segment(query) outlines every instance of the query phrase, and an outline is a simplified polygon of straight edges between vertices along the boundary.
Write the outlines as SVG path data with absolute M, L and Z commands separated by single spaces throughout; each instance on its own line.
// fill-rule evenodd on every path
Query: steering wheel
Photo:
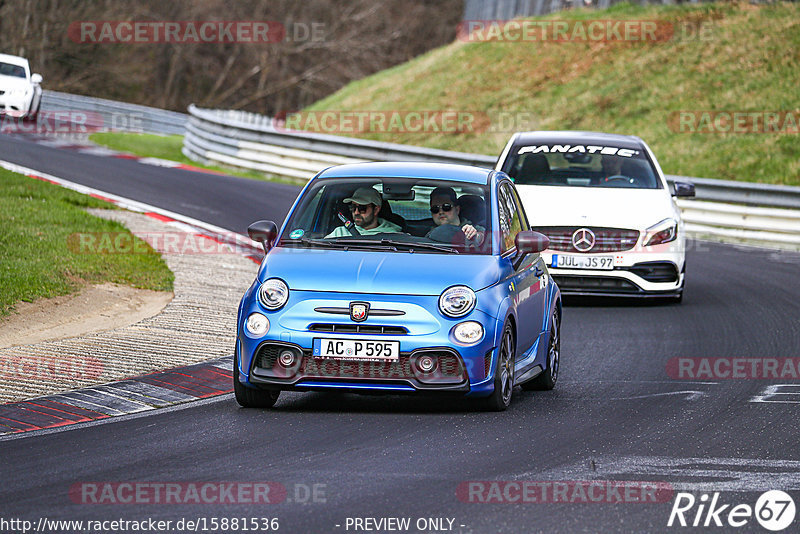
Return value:
M 466 239 L 464 234 L 460 227 L 456 225 L 447 224 L 443 224 L 432 230 L 428 236 L 431 240 L 443 243 L 448 243 L 457 246 L 464 246 Z
M 604 181 L 606 182 L 619 181 L 623 181 L 627 183 L 633 183 L 633 179 L 627 176 L 623 175 L 615 175 L 607 177 Z

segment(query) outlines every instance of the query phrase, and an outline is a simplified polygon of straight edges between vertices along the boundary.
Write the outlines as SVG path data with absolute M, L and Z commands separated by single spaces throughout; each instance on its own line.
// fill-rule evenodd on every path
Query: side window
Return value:
M 502 249 L 502 253 L 509 251 L 515 247 L 515 239 L 516 235 L 522 228 L 522 216 L 517 206 L 517 202 L 511 189 L 507 184 L 501 184 L 498 193 L 498 205 L 501 237 Z
M 322 222 L 318 217 L 318 213 L 324 192 L 327 186 L 322 186 L 312 198 L 310 198 L 302 208 L 300 217 L 296 218 L 290 231 L 296 229 L 303 229 L 306 233 L 310 233 L 315 237 L 317 236 L 312 233 L 317 232 L 322 234 L 327 233 L 325 228 L 320 229 L 319 227 Z
M 519 214 L 520 222 L 520 226 L 521 230 L 531 230 L 530 225 L 524 208 L 524 204 L 520 200 L 518 192 L 516 189 L 512 189 L 513 197 Z

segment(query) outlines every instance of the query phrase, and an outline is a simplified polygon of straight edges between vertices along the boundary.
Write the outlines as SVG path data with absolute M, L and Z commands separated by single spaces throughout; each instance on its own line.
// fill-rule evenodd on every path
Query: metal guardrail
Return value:
M 189 158 L 205 163 L 221 164 L 305 180 L 331 165 L 368 161 L 421 161 L 465 164 L 492 168 L 497 157 L 441 150 L 330 135 L 282 130 L 278 124 L 268 117 L 246 112 L 202 109 L 191 104 L 182 152 Z M 800 191 L 800 187 L 760 184 L 668 175 L 667 182 L 684 181 L 696 184 L 696 200 L 678 200 L 687 230 L 692 235 L 730 241 L 738 241 L 800 250 L 800 210 Z
M 508 20 L 518 17 L 522 17 L 543 15 L 569 9 L 573 9 L 589 7 L 606 8 L 618 3 L 632 0 L 465 0 L 463 20 Z M 646 4 L 673 4 L 675 0 L 633 0 L 632 3 Z M 688 0 L 696 4 L 699 0 Z
M 277 174 L 309 179 L 320 170 L 335 164 L 363 161 L 411 161 L 444 162 L 480 166 L 493 166 L 495 158 L 490 156 L 434 149 L 331 135 L 283 130 L 272 119 L 254 113 L 202 109 L 190 104 L 189 109 L 190 118 L 184 143 L 184 153 L 191 158 L 192 154 L 215 161 L 220 154 L 247 163 L 244 168 L 262 170 L 257 165 L 264 162 L 272 164 L 279 158 L 283 166 Z M 338 161 L 320 155 L 333 155 L 347 160 Z
M 88 125 L 98 129 L 129 131 L 162 134 L 184 134 L 186 124 L 189 116 L 185 114 L 146 106 L 46 90 L 42 94 L 41 113 L 72 111 L 82 111 L 91 114 Z

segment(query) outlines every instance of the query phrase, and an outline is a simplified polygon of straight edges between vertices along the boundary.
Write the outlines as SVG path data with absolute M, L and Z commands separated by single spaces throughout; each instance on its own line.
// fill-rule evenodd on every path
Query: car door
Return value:
M 526 357 L 528 352 L 541 334 L 546 296 L 545 268 L 540 254 L 521 254 L 516 250 L 515 237 L 519 231 L 530 229 L 523 207 L 511 182 L 501 182 L 498 191 L 498 208 L 500 223 L 502 254 L 504 259 L 511 264 L 512 272 L 510 279 L 513 303 L 518 321 L 517 330 L 517 345 L 518 361 Z

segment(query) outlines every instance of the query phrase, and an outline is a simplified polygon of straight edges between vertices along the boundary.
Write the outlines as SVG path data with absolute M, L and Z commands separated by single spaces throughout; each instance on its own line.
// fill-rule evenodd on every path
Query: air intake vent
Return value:
M 397 326 L 358 324 L 344 324 L 322 323 L 316 323 L 309 325 L 308 330 L 313 332 L 336 333 L 351 333 L 372 334 L 395 335 L 405 335 L 409 332 L 405 327 Z

